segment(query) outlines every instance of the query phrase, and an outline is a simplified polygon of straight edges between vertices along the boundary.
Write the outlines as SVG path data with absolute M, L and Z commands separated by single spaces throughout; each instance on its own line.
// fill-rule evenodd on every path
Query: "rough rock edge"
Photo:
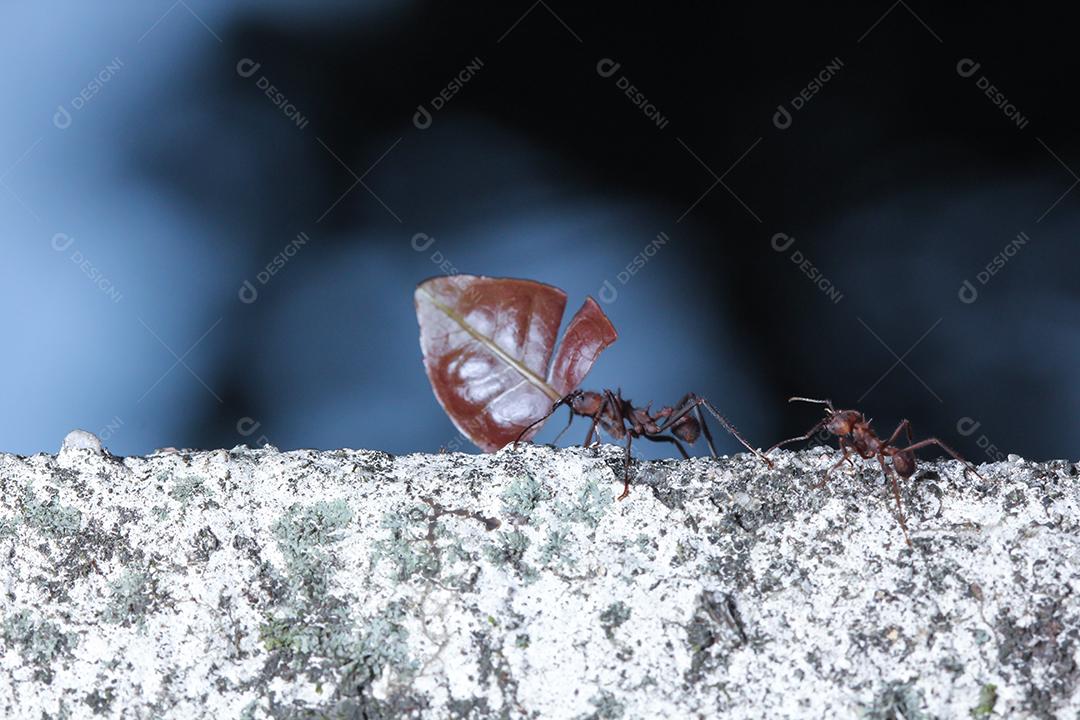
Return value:
M 1030 463 L 1017 458 L 981 467 L 982 481 L 954 462 L 928 462 L 902 492 L 914 547 L 905 545 L 891 499 L 875 464 L 838 470 L 826 489 L 810 487 L 837 456 L 826 448 L 777 455 L 773 471 L 752 456 L 634 464 L 635 486 L 629 499 L 616 503 L 622 470 L 621 449 L 524 447 L 491 455 L 391 455 L 365 451 L 168 451 L 141 458 L 116 458 L 82 440 L 54 455 L 0 456 L 0 580 L 0 714 L 10 717 L 463 717 L 627 718 L 648 717 L 1076 717 L 1080 709 L 1080 497 L 1077 465 L 1064 461 Z

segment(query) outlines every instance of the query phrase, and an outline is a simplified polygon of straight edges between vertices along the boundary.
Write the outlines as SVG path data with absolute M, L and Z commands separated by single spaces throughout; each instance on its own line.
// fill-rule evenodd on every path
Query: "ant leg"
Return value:
M 573 422 L 574 417 L 574 413 L 572 408 L 570 408 L 568 404 L 568 408 L 570 411 L 567 425 L 560 431 L 552 441 L 552 445 L 553 444 L 557 443 L 562 436 L 571 426 Z
M 906 430 L 909 444 L 912 442 L 912 433 L 910 421 L 904 418 L 900 423 L 885 444 L 895 447 L 895 443 L 902 431 Z
M 582 446 L 586 448 L 590 446 L 600 418 L 603 414 L 609 403 L 610 392 L 605 390 L 603 402 L 595 414 L 591 416 L 591 423 L 584 442 Z
M 644 438 L 653 441 L 673 443 L 677 448 L 684 459 L 691 459 L 685 448 L 679 440 L 673 436 L 652 434 L 654 435 L 643 435 Z
M 840 448 L 843 454 L 841 459 L 827 469 L 823 476 L 821 481 L 811 487 L 819 489 L 825 486 L 829 479 L 832 472 L 844 462 L 847 461 L 854 467 L 854 463 L 850 458 L 850 453 L 851 447 L 847 441 L 841 437 L 839 441 Z
M 717 453 L 714 446 L 712 435 L 699 406 L 695 406 L 694 410 L 712 457 L 717 458 Z
M 778 448 L 790 443 L 811 439 L 827 422 L 829 418 L 824 418 L 819 421 L 802 436 L 790 438 L 779 442 L 765 451 L 766 455 Z
M 620 424 L 624 424 L 624 418 L 622 410 L 622 403 L 617 400 L 615 393 L 609 390 L 605 390 L 604 393 L 606 401 L 610 406 L 615 416 L 616 421 Z
M 583 447 L 589 447 L 591 444 L 593 436 L 597 426 L 597 418 L 593 417 L 583 445 Z
M 612 422 L 613 426 L 617 420 L 621 425 L 621 416 L 613 395 L 609 390 L 603 390 L 603 401 L 599 409 L 593 417 L 593 420 L 586 438 L 586 445 L 591 444 L 593 432 L 596 431 L 597 426 L 600 422 L 600 418 L 604 415 L 605 411 L 610 407 L 614 418 Z M 600 442 L 600 433 L 597 431 L 598 442 Z
M 624 491 L 618 496 L 617 500 L 623 500 L 629 495 L 630 489 L 630 471 L 632 435 L 628 433 L 624 456 Z
M 707 400 L 703 398 L 697 398 L 697 402 L 704 405 L 709 412 L 720 422 L 722 426 L 740 442 L 745 447 L 754 454 L 758 456 L 770 468 L 774 468 L 773 463 L 757 449 L 751 446 L 748 442 L 728 420 L 720 413 L 718 409 Z M 704 417 L 702 421 L 704 424 Z
M 902 508 L 899 485 L 895 471 L 891 474 L 885 462 L 883 453 L 878 453 L 877 456 L 879 463 L 887 480 L 891 481 L 892 488 L 897 508 L 899 523 L 901 527 L 906 541 L 909 547 L 913 547 L 908 532 Z
M 665 432 L 677 423 L 677 422 L 694 409 L 696 401 L 692 394 L 688 394 L 681 405 L 678 410 L 673 410 L 666 418 L 659 428 L 658 433 Z
M 928 438 L 903 448 L 897 449 L 897 452 L 902 452 L 913 451 L 917 449 L 931 445 L 936 445 L 944 450 L 955 459 L 965 465 L 966 470 L 971 471 L 978 478 L 985 481 L 985 478 L 979 474 L 975 467 L 942 441 L 936 438 Z
M 759 457 L 768 467 L 773 468 L 773 463 L 758 450 L 752 447 L 731 423 L 705 398 L 690 394 L 686 403 L 681 409 L 669 416 L 666 422 L 659 428 L 659 432 L 663 432 L 669 429 L 680 419 L 692 410 L 699 409 L 699 415 L 704 425 L 704 418 L 700 413 L 700 406 L 704 405 L 707 410 L 716 418 L 718 422 L 748 450 Z

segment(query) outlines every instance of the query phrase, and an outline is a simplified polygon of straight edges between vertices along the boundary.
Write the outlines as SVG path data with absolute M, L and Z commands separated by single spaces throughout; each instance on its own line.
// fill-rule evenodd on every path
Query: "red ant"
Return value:
M 846 461 L 854 466 L 849 454 L 853 451 L 864 459 L 877 458 L 886 478 L 890 480 L 897 507 L 901 527 L 908 545 L 912 546 L 901 505 L 898 476 L 908 479 L 915 473 L 917 462 L 914 451 L 924 446 L 937 445 L 963 464 L 978 477 L 982 478 L 974 467 L 938 438 L 928 438 L 917 442 L 913 441 L 910 422 L 906 419 L 902 420 L 888 440 L 881 440 L 870 426 L 871 422 L 861 412 L 854 410 L 836 410 L 831 401 L 800 397 L 791 397 L 788 402 L 805 402 L 826 405 L 826 415 L 804 435 L 779 442 L 766 451 L 766 455 L 773 450 L 789 443 L 809 439 L 822 428 L 838 438 L 843 457 L 826 470 L 821 481 L 813 487 L 820 488 L 826 484 L 832 471 Z M 902 432 L 906 432 L 908 443 L 907 447 L 897 447 L 896 443 Z M 890 474 L 884 458 L 890 457 L 894 473 Z
M 596 392 L 578 389 L 568 394 L 554 403 L 550 412 L 524 429 L 515 441 L 515 446 L 530 429 L 543 422 L 564 405 L 570 409 L 569 423 L 555 438 L 555 442 L 570 427 L 575 416 L 590 417 L 591 423 L 583 445 L 590 445 L 597 425 L 615 440 L 625 439 L 624 489 L 618 499 L 622 500 L 629 495 L 630 481 L 629 473 L 631 447 L 634 437 L 674 444 L 685 460 L 690 458 L 682 442 L 692 444 L 703 434 L 712 457 L 717 457 L 712 436 L 701 410 L 702 405 L 745 447 L 772 468 L 772 462 L 745 440 L 736 429 L 708 400 L 689 392 L 674 408 L 666 406 L 655 412 L 651 412 L 651 404 L 643 408 L 634 406 L 621 396 L 621 390 Z

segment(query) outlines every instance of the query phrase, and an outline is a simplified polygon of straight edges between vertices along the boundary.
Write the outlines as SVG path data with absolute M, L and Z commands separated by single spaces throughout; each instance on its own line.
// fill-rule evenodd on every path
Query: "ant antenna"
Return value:
M 834 414 L 835 410 L 830 399 L 816 399 L 796 396 L 788 399 L 788 402 L 805 402 L 826 405 L 829 412 Z
M 554 402 L 550 411 L 542 417 L 525 427 L 514 442 L 515 449 L 521 441 L 522 437 L 537 425 L 542 423 L 554 414 L 560 407 L 565 405 L 571 409 L 570 421 L 566 427 L 556 436 L 555 441 L 569 428 L 573 421 L 574 415 L 572 404 L 571 404 L 574 399 L 583 395 L 583 390 L 576 389 Z

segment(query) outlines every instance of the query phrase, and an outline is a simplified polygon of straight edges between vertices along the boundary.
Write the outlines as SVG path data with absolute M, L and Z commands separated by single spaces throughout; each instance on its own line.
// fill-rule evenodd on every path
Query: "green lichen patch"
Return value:
M 546 566 L 553 563 L 563 567 L 571 567 L 577 562 L 572 551 L 571 532 L 569 528 L 563 526 L 552 528 L 539 548 L 539 561 Z
M 395 580 L 406 581 L 418 578 L 438 581 L 442 587 L 461 589 L 469 588 L 475 580 L 479 555 L 465 539 L 451 530 L 454 517 L 468 523 L 481 523 L 486 534 L 499 526 L 498 520 L 475 513 L 443 507 L 430 499 L 423 498 L 424 504 L 413 504 L 401 510 L 384 513 L 380 523 L 381 527 L 388 531 L 388 535 L 372 542 L 372 562 L 376 564 L 385 560 L 393 566 Z
M 282 593 L 276 606 L 269 609 L 259 629 L 259 639 L 269 655 L 263 674 L 262 691 L 275 678 L 304 677 L 320 686 L 333 685 L 335 689 L 326 707 L 364 711 L 357 716 L 366 716 L 374 707 L 370 691 L 370 684 L 390 667 L 399 678 L 408 678 L 418 665 L 409 658 L 406 630 L 402 627 L 406 612 L 404 603 L 391 603 L 381 612 L 365 622 L 357 623 L 351 608 L 357 604 L 356 599 L 334 593 L 335 564 L 327 546 L 341 539 L 341 532 L 352 520 L 353 514 L 344 500 L 294 506 L 272 526 L 272 533 L 286 561 Z
M 866 720 L 898 720 L 902 718 L 906 720 L 928 720 L 929 716 L 924 711 L 925 702 L 922 694 L 912 683 L 890 682 L 876 697 L 872 705 L 864 709 L 862 717 Z
M 339 701 L 350 698 L 370 698 L 370 685 L 389 667 L 403 684 L 410 679 L 419 665 L 411 659 L 408 648 L 408 633 L 403 626 L 406 613 L 403 603 L 391 603 L 379 614 L 362 624 L 355 622 L 350 611 L 351 598 L 328 597 L 292 596 L 278 614 L 269 616 L 259 629 L 260 640 L 269 654 L 264 675 L 267 681 L 277 677 L 288 679 L 301 675 L 310 682 L 336 686 L 332 699 Z
M 271 532 L 286 561 L 286 583 L 294 596 L 312 599 L 320 598 L 328 592 L 333 568 L 333 558 L 322 548 L 341 539 L 341 531 L 352 521 L 352 512 L 343 500 L 321 501 L 308 505 L 294 504 L 271 526 Z
M 585 715 L 579 716 L 580 720 L 617 720 L 625 715 L 625 704 L 619 701 L 613 693 L 607 690 L 601 690 L 598 694 L 590 697 L 589 702 L 594 708 L 593 712 Z
M 384 666 L 390 666 L 405 680 L 418 668 L 418 663 L 410 658 L 408 644 L 408 632 L 403 625 L 407 612 L 405 602 L 390 602 L 383 611 L 363 625 L 359 649 L 355 656 L 368 666 L 373 677 L 380 675 Z
M 528 521 L 532 513 L 546 497 L 542 487 L 531 475 L 526 474 L 525 476 L 512 480 L 503 491 L 501 495 L 504 511 L 523 520 Z
M 54 624 L 42 619 L 36 619 L 33 613 L 26 609 L 21 609 L 5 617 L 0 628 L 0 636 L 6 646 L 17 648 L 24 662 L 34 667 L 34 678 L 46 682 L 52 682 L 54 664 L 61 656 L 68 655 L 78 642 L 74 635 L 64 633 Z
M 103 619 L 108 622 L 129 626 L 142 623 L 146 616 L 154 612 L 168 599 L 167 594 L 159 590 L 157 580 L 148 572 L 128 571 L 109 583 L 110 598 L 103 612 Z
M 978 704 L 970 710 L 970 715 L 978 720 L 990 717 L 993 713 L 997 700 L 997 686 L 989 683 L 982 686 L 980 691 Z
M 314 680 L 323 679 L 326 670 L 345 661 L 351 654 L 356 641 L 356 635 L 347 607 L 332 597 L 321 603 L 305 598 L 293 608 L 287 608 L 279 615 L 271 615 L 259 626 L 259 638 L 267 652 L 280 653 L 279 660 L 292 668 L 294 672 L 305 671 Z
M 169 492 L 169 496 L 186 506 L 194 497 L 201 495 L 208 494 L 212 491 L 206 485 L 203 479 L 199 477 L 187 477 L 176 480 Z
M 524 562 L 523 558 L 530 543 L 528 536 L 518 530 L 500 531 L 494 542 L 487 544 L 484 548 L 484 554 L 491 563 L 497 566 L 507 565 L 518 571 L 527 580 L 536 577 L 536 571 Z
M 439 573 L 440 561 L 437 553 L 428 539 L 429 527 L 428 508 L 418 504 L 401 511 L 389 512 L 383 515 L 380 524 L 382 528 L 389 531 L 389 537 L 373 542 L 372 561 L 376 563 L 382 560 L 388 560 L 395 568 L 394 577 L 400 581 L 407 581 L 415 576 L 434 577 Z
M 78 532 L 82 521 L 82 514 L 78 509 L 62 505 L 55 495 L 44 501 L 39 500 L 28 488 L 24 493 L 22 500 L 23 520 L 25 524 L 55 538 L 62 538 L 69 537 Z
M 338 541 L 341 537 L 340 532 L 351 522 L 353 515 L 347 503 L 341 499 L 333 501 L 319 501 L 309 505 L 295 504 L 270 528 L 282 551 L 287 557 L 303 554 L 313 547 Z
M 608 484 L 602 484 L 591 477 L 574 495 L 569 502 L 559 502 L 556 507 L 556 515 L 565 522 L 583 523 L 591 528 L 595 528 L 606 510 L 614 501 L 614 495 L 611 488 Z
M 634 541 L 634 547 L 643 555 L 651 561 L 656 559 L 656 553 L 658 546 L 657 540 L 645 533 L 640 533 Z
M 698 555 L 697 549 L 692 546 L 685 543 L 680 540 L 676 544 L 674 555 L 670 558 L 670 564 L 674 567 L 678 567 L 696 559 Z

